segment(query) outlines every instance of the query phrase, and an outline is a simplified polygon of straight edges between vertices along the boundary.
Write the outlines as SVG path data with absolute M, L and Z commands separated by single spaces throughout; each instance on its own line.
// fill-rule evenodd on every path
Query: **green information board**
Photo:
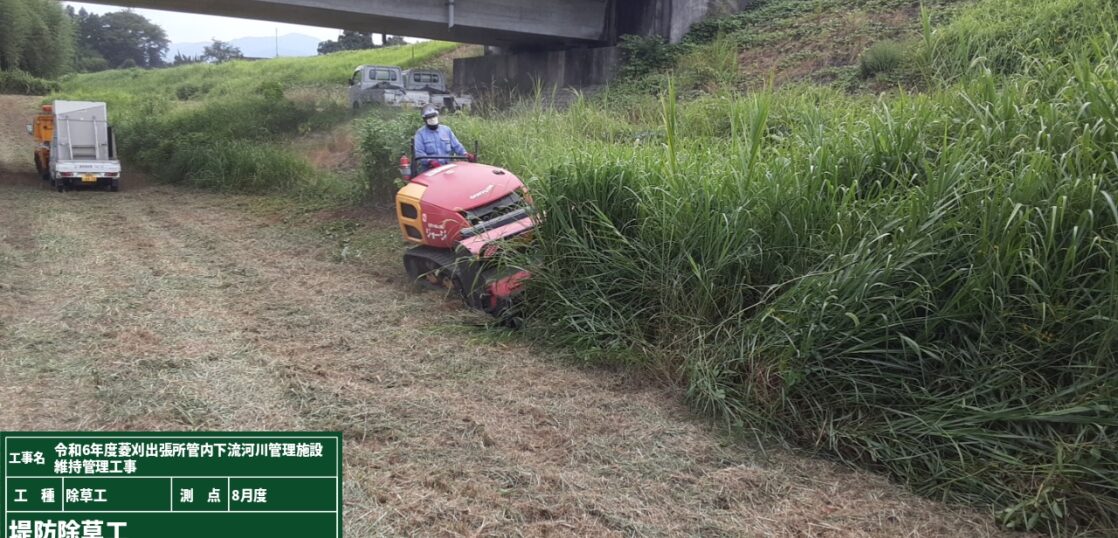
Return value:
M 340 538 L 342 534 L 342 445 L 340 433 L 133 433 L 8 433 L 0 433 L 4 459 L 0 472 L 3 487 L 0 496 L 5 538 L 214 538 L 256 536 L 275 538 Z

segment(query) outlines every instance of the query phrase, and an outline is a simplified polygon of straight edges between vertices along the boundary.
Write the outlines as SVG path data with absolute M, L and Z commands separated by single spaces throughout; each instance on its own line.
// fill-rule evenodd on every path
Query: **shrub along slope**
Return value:
M 1006 525 L 1055 532 L 1118 529 L 1118 49 L 1115 8 L 1105 0 L 1016 1 L 985 0 L 915 44 L 914 69 L 957 81 L 930 93 L 870 99 L 816 87 L 794 87 L 748 96 L 725 94 L 679 103 L 670 87 L 659 102 L 612 94 L 559 113 L 531 104 L 500 119 L 458 119 L 460 139 L 481 139 L 487 158 L 540 178 L 532 186 L 544 216 L 530 263 L 534 274 L 527 301 L 531 329 L 608 356 L 658 358 L 683 373 L 693 405 L 733 426 L 762 427 L 800 445 L 824 449 L 847 461 L 882 470 L 929 496 L 993 508 Z M 1065 36 L 1055 44 L 1015 37 L 1028 31 L 1033 37 Z
M 56 82 L 35 77 L 23 71 L 0 71 L 0 94 L 43 95 L 58 90 L 59 86 Z

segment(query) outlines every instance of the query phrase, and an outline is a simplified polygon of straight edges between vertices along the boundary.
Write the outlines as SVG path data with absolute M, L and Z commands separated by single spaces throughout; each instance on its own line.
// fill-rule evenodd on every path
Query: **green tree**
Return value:
M 206 61 L 210 61 L 214 63 L 222 63 L 231 60 L 244 58 L 242 51 L 237 47 L 225 42 L 213 38 L 211 45 L 207 45 L 203 50 L 202 59 Z
M 0 28 L 5 29 L 0 34 L 0 70 L 13 70 L 19 68 L 23 57 L 23 51 L 26 46 L 26 41 L 30 28 L 32 16 L 28 8 L 28 2 L 21 0 L 0 0 Z
M 349 50 L 360 50 L 376 48 L 373 42 L 372 33 L 365 33 L 346 30 L 339 36 L 338 41 L 330 40 L 320 42 L 318 46 L 318 54 L 328 54 L 334 52 Z
M 172 62 L 173 66 L 187 65 L 189 64 L 200 63 L 204 61 L 201 56 L 195 56 L 185 55 L 180 52 L 176 52 Z
M 340 51 L 342 50 L 339 45 L 337 41 L 331 40 L 326 40 L 320 42 L 317 47 L 317 53 L 320 55 L 328 54 Z
M 99 16 L 88 13 L 84 8 L 76 10 L 71 6 L 67 6 L 66 11 L 72 22 L 75 34 L 74 66 L 77 71 L 84 72 L 93 72 L 105 70 L 112 68 L 108 62 L 94 46 L 100 36 L 99 21 Z
M 83 56 L 95 64 L 97 56 L 103 58 L 109 67 L 119 67 L 130 59 L 136 66 L 148 68 L 165 66 L 163 55 L 169 47 L 169 41 L 164 30 L 141 15 L 129 10 L 109 13 L 102 15 L 92 14 L 81 10 L 74 15 L 78 26 L 79 62 L 81 65 Z
M 43 77 L 54 78 L 72 70 L 72 62 L 74 47 L 74 33 L 72 24 L 58 2 L 35 0 L 30 2 L 39 23 L 32 26 L 30 37 L 31 44 L 25 53 L 25 70 Z
M 72 67 L 74 37 L 71 25 L 60 4 L 52 0 L 0 0 L 0 70 L 21 70 L 40 77 L 55 77 L 69 71 Z

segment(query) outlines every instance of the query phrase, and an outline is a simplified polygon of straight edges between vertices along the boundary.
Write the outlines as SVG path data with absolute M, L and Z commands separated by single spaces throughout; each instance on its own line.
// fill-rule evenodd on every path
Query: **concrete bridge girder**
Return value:
M 672 42 L 680 41 L 692 24 L 713 12 L 739 11 L 754 0 L 321 0 L 93 0 L 97 3 L 312 25 L 494 46 L 506 53 L 455 60 L 455 84 L 460 89 L 510 87 L 530 91 L 538 84 L 553 87 L 585 87 L 608 83 L 621 62 L 621 53 L 615 45 L 623 34 L 658 35 Z
M 284 22 L 505 47 L 556 48 L 604 44 L 610 35 L 607 27 L 612 0 L 410 0 L 406 2 L 395 0 L 105 0 L 104 4 Z
M 615 44 L 618 37 L 625 34 L 657 35 L 671 42 L 681 41 L 693 24 L 713 13 L 732 13 L 747 7 L 753 0 L 611 0 L 608 46 L 566 48 L 562 50 L 513 50 L 506 53 L 454 60 L 454 80 L 456 88 L 480 91 L 495 87 L 510 88 L 531 93 L 539 84 L 550 88 L 585 88 L 606 84 L 612 79 L 623 60 L 623 54 Z

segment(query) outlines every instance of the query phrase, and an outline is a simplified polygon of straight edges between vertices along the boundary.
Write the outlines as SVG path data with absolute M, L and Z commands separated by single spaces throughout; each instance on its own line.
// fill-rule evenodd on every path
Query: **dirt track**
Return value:
M 380 218 L 361 231 L 385 238 L 356 261 L 342 255 L 322 227 L 289 225 L 261 209 L 268 200 L 124 183 L 123 192 L 52 192 L 37 181 L 30 166 L 30 140 L 21 131 L 38 100 L 0 96 L 0 429 L 107 430 L 341 430 L 346 435 L 345 518 L 347 536 L 434 535 L 978 536 L 992 534 L 988 517 L 913 497 L 881 478 L 779 450 L 762 451 L 746 441 L 732 441 L 688 414 L 671 389 L 654 388 L 624 372 L 585 366 L 473 326 L 474 316 L 434 293 L 412 290 L 398 275 L 398 247 L 391 222 Z

